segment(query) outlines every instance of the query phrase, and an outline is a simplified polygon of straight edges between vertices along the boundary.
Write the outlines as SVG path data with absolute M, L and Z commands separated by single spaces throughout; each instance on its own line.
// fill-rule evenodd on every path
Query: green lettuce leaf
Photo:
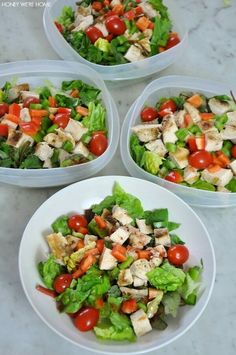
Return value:
M 132 134 L 130 138 L 130 147 L 131 155 L 135 162 L 140 166 L 144 152 L 145 152 L 145 148 L 144 146 L 140 144 L 140 142 L 137 136 L 133 134 Z
M 69 272 L 74 271 L 72 270 L 76 269 L 77 264 L 82 260 L 86 252 L 87 251 L 91 249 L 95 248 L 96 244 L 95 241 L 90 241 L 82 248 L 81 248 L 69 256 L 64 257 L 63 262 L 64 260 L 65 265 L 66 265 Z
M 158 172 L 162 163 L 163 159 L 164 158 L 160 156 L 156 153 L 149 151 L 145 151 L 143 155 L 141 160 L 140 165 L 142 167 L 148 172 L 154 175 L 156 175 Z
M 63 233 L 61 234 L 66 235 L 71 234 L 71 230 L 68 226 L 68 221 L 69 217 L 65 215 L 56 219 L 51 226 L 54 232 L 57 233 Z
M 157 296 L 151 301 L 147 304 L 147 314 L 148 318 L 152 318 L 157 312 L 160 304 L 163 298 L 164 292 L 160 290 L 157 290 Z
M 88 116 L 87 116 L 83 119 L 82 124 L 89 129 L 89 132 L 98 131 L 106 131 L 106 119 L 105 121 L 106 112 L 105 107 L 100 103 L 95 104 L 94 102 L 90 102 L 88 105 L 89 112 Z
M 93 329 L 97 337 L 101 339 L 108 340 L 123 341 L 125 340 L 130 341 L 132 342 L 136 340 L 136 337 L 134 333 L 132 328 L 130 327 L 125 328 L 121 330 L 118 330 L 115 326 L 111 325 L 108 325 L 104 326 L 97 326 Z
M 55 257 L 52 255 L 51 254 L 47 261 L 43 262 L 39 262 L 38 267 L 39 272 L 46 287 L 50 289 L 53 289 L 53 283 L 55 279 L 58 275 L 62 274 L 64 270 L 64 267 L 61 265 L 55 262 Z
M 214 185 L 211 184 L 207 182 L 202 180 L 199 180 L 197 181 L 190 186 L 197 189 L 199 189 L 211 191 L 215 191 L 215 189 Z
M 27 169 L 38 169 L 42 168 L 43 164 L 43 162 L 35 155 L 30 155 L 20 164 L 20 168 Z
M 154 225 L 154 223 L 161 222 L 168 222 L 168 209 L 164 208 L 165 209 L 156 209 L 152 211 L 145 211 L 144 213 L 144 217 L 146 221 L 146 224 L 150 225 L 148 224 Z
M 182 270 L 171 265 L 167 262 L 165 262 L 162 266 L 154 268 L 146 274 L 151 285 L 165 292 L 169 291 L 173 291 L 177 290 L 180 286 L 182 286 L 185 280 L 186 275 L 185 274 Z
M 86 105 L 87 107 L 91 101 L 96 101 L 101 91 L 99 89 L 87 84 L 80 80 L 73 80 L 71 81 L 63 81 L 61 86 L 62 90 L 67 91 L 73 90 L 75 89 L 79 90 L 79 97 L 81 101 L 81 103 Z
M 154 55 L 158 53 L 159 52 L 158 48 L 161 47 L 165 47 L 167 43 L 172 26 L 171 22 L 168 18 L 160 19 L 157 17 L 155 18 L 153 34 L 150 43 L 151 45 L 151 54 Z
M 167 292 L 164 296 L 162 300 L 162 302 L 164 306 L 165 313 L 166 315 L 170 314 L 171 315 L 174 317 L 176 317 L 181 302 L 181 298 L 180 295 L 177 291 L 173 292 Z
M 60 17 L 57 18 L 57 22 L 61 24 L 63 26 L 67 27 L 71 25 L 74 21 L 74 12 L 72 8 L 73 7 L 68 6 L 64 6 L 61 13 Z
M 169 17 L 168 12 L 168 8 L 164 5 L 162 0 L 148 0 L 148 3 L 150 3 L 154 9 L 158 11 L 160 14 L 162 18 L 166 18 L 168 19 Z
M 174 245 L 179 244 L 183 245 L 186 243 L 180 239 L 178 235 L 174 234 L 170 234 L 171 241 L 171 245 Z
M 193 305 L 196 303 L 198 290 L 201 284 L 200 279 L 203 268 L 203 265 L 199 266 L 195 266 L 191 268 L 186 272 L 186 276 L 185 280 L 183 284 L 179 290 L 179 292 L 181 296 L 184 300 L 186 304 Z
M 225 186 L 228 190 L 232 192 L 236 192 L 236 178 L 232 178 L 229 183 Z

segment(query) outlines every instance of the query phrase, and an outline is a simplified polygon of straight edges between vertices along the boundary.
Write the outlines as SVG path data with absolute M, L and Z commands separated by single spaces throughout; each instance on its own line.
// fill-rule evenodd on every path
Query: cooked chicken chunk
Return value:
M 113 207 L 112 212 L 112 217 L 118 221 L 123 225 L 131 224 L 130 223 L 134 220 L 128 215 L 127 211 L 117 205 Z
M 42 142 L 38 143 L 35 149 L 35 153 L 34 153 L 41 161 L 45 161 L 50 158 L 52 157 L 54 149 L 49 146 L 46 142 Z
M 230 110 L 230 104 L 227 102 L 220 101 L 215 98 L 211 98 L 208 102 L 208 104 L 212 112 L 217 115 L 221 115 L 224 114 Z
M 195 124 L 201 121 L 201 117 L 199 111 L 193 106 L 189 103 L 187 102 L 185 102 L 184 107 L 187 112 L 191 117 L 192 120 Z
M 216 172 L 212 173 L 210 173 L 207 169 L 203 170 L 202 174 L 202 178 L 206 181 L 214 185 L 219 186 L 223 186 L 227 185 L 230 181 L 232 179 L 233 175 L 232 171 L 229 169 L 224 169 L 222 168 Z
M 158 154 L 159 156 L 164 157 L 166 155 L 167 151 L 167 150 L 164 145 L 161 139 L 156 139 L 158 140 L 150 141 L 149 143 L 145 144 L 145 147 L 152 152 L 154 152 Z
M 162 130 L 163 140 L 165 144 L 168 143 L 175 143 L 178 139 L 175 133 L 177 132 L 178 128 L 175 122 L 175 119 L 173 114 L 166 116 L 165 117 L 163 120 L 163 128 Z
M 160 130 L 160 125 L 158 124 L 141 124 L 143 125 L 138 125 L 132 128 L 133 131 L 138 137 L 141 142 L 145 142 L 146 143 L 155 140 L 161 135 Z
M 188 166 L 188 162 L 189 150 L 185 148 L 181 147 L 177 147 L 176 151 L 172 153 L 171 151 L 169 154 L 169 155 L 172 161 L 176 164 L 179 169 L 182 169 Z
M 139 310 L 132 314 L 131 314 L 130 318 L 136 335 L 139 336 L 141 336 L 151 331 L 152 329 L 152 327 L 148 318 L 145 312 L 141 309 L 139 309 Z
M 73 119 L 70 119 L 66 127 L 65 126 L 65 131 L 71 134 L 73 137 L 75 141 L 79 141 L 84 134 L 87 133 L 88 129 L 89 128 L 84 127 L 81 123 Z

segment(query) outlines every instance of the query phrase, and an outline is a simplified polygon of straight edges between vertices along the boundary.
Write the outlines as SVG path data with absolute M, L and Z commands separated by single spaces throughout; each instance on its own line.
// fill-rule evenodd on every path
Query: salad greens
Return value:
M 45 82 L 46 86 L 31 89 L 28 83 L 16 84 L 7 82 L 0 91 L 0 167 L 31 169 L 66 167 L 89 162 L 102 154 L 108 146 L 106 120 L 106 109 L 100 97 L 100 90 L 80 80 L 62 81 L 60 89 L 55 88 L 49 81 Z M 65 11 L 64 17 L 69 16 L 70 12 Z
M 87 331 L 92 329 L 97 337 L 101 339 L 119 341 L 135 341 L 137 337 L 144 335 L 153 329 L 164 330 L 168 325 L 168 316 L 178 317 L 178 308 L 185 304 L 192 305 L 196 304 L 201 281 L 201 276 L 203 265 L 186 268 L 184 264 L 188 258 L 188 250 L 181 239 L 177 235 L 168 233 L 180 227 L 179 223 L 169 221 L 169 214 L 166 208 L 145 211 L 139 199 L 126 191 L 116 182 L 113 188 L 112 195 L 108 196 L 98 204 L 94 205 L 82 215 L 78 214 L 58 217 L 52 224 L 52 233 L 46 237 L 50 250 L 50 254 L 47 260 L 39 263 L 38 268 L 42 281 L 46 287 L 38 285 L 37 289 L 46 294 L 55 297 L 60 311 L 72 315 L 75 326 L 80 330 Z

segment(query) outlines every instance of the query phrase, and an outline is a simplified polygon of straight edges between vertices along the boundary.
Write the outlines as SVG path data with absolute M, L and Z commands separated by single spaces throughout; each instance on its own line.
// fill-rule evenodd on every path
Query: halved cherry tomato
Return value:
M 165 180 L 175 183 L 179 183 L 183 181 L 183 178 L 181 174 L 177 171 L 172 171 L 170 172 L 169 172 L 167 176 L 166 175 Z
M 55 280 L 54 279 L 53 287 L 58 294 L 59 292 L 59 294 L 64 292 L 66 288 L 70 287 L 72 280 L 73 279 L 71 274 L 62 274 L 58 276 L 57 276 Z
M 82 226 L 78 228 L 78 232 L 85 235 L 86 234 L 88 234 L 88 229 L 86 227 L 82 227 Z
M 8 135 L 8 125 L 4 124 L 0 124 L 0 136 L 5 137 L 9 136 Z
M 143 11 L 142 7 L 139 6 L 135 8 L 135 13 L 138 15 L 140 15 L 144 12 Z
M 76 327 L 77 328 L 81 331 L 88 331 L 94 328 L 96 325 L 99 319 L 99 312 L 96 308 L 90 307 L 85 307 L 87 308 L 82 308 L 74 319 L 74 323 Z
M 80 227 L 87 227 L 88 223 L 86 217 L 82 215 L 74 215 L 69 218 L 68 223 L 69 228 L 70 228 L 78 232 Z
M 138 307 L 137 303 L 135 299 L 128 299 L 130 300 L 123 301 L 121 307 L 121 311 L 126 314 L 130 314 L 134 312 L 138 309 Z
M 1 117 L 5 114 L 9 112 L 9 105 L 6 103 L 1 103 L 0 106 L 0 117 Z
M 122 262 L 126 260 L 127 258 L 126 252 L 126 248 L 124 246 L 117 244 L 113 247 L 112 251 L 112 255 L 120 262 Z
M 26 97 L 28 98 L 24 99 L 23 103 L 23 107 L 28 108 L 29 108 L 30 104 L 39 104 L 40 102 L 40 100 L 38 98 L 34 97 Z
M 232 157 L 236 159 L 236 145 L 234 145 L 231 149 L 231 153 Z
M 184 126 L 187 127 L 191 126 L 193 122 L 192 123 L 192 119 L 190 115 L 188 114 L 187 113 L 184 117 Z
M 169 49 L 173 47 L 179 43 L 180 43 L 180 39 L 177 33 L 174 32 L 170 34 L 166 47 L 166 49 Z
M 57 109 L 57 113 L 61 113 L 70 115 L 71 113 L 71 109 L 70 108 L 62 107 L 58 107 Z
M 109 16 L 105 21 L 105 25 L 108 31 L 113 34 L 118 36 L 123 34 L 125 32 L 126 28 L 125 22 L 116 15 L 112 16 Z
M 54 298 L 58 296 L 57 295 L 55 291 L 48 289 L 40 285 L 37 285 L 36 288 L 38 291 L 44 294 Z
M 20 105 L 16 103 L 14 103 L 10 105 L 9 108 L 9 114 L 15 115 L 18 119 L 20 117 L 20 113 L 21 109 Z
M 95 43 L 99 38 L 103 38 L 103 34 L 98 28 L 94 26 L 90 26 L 90 28 L 89 26 L 85 32 L 87 36 L 92 43 Z
M 99 156 L 103 154 L 106 150 L 108 146 L 108 141 L 105 135 L 100 133 L 97 133 L 93 135 L 89 143 L 89 149 L 91 153 L 97 156 Z
M 163 117 L 168 114 L 172 113 L 176 111 L 177 107 L 175 103 L 172 99 L 170 99 L 166 101 L 162 104 L 161 105 L 159 109 L 159 112 L 158 113 L 160 117 Z
M 195 168 L 198 169 L 204 169 L 208 167 L 209 165 L 213 163 L 213 156 L 208 151 L 202 150 L 201 151 L 197 151 L 191 154 L 188 159 L 190 165 Z
M 54 118 L 53 123 L 58 125 L 58 127 L 60 127 L 64 129 L 68 124 L 70 118 L 70 114 L 66 113 L 57 113 Z
M 177 244 L 169 248 L 167 254 L 168 259 L 170 263 L 175 265 L 178 266 L 183 264 L 188 260 L 189 256 L 189 252 L 187 247 L 186 246 Z
M 124 13 L 124 17 L 128 19 L 129 21 L 134 19 L 135 17 L 136 16 L 134 11 L 132 10 L 130 10 Z
M 103 8 L 103 4 L 99 1 L 94 1 L 92 4 L 92 8 L 96 11 L 98 12 Z
M 188 147 L 191 153 L 196 152 L 198 150 L 196 142 L 196 140 L 195 136 L 190 136 L 187 141 Z
M 105 220 L 100 216 L 98 215 L 94 217 L 94 219 L 96 223 L 99 227 L 99 228 L 104 229 L 106 228 L 106 224 Z
M 64 32 L 63 31 L 63 28 L 61 24 L 60 24 L 56 21 L 54 21 L 54 23 L 60 33 Z
M 100 254 L 103 252 L 104 247 L 105 243 L 103 239 L 98 239 L 96 242 L 96 246 Z
M 158 116 L 158 111 L 153 107 L 145 107 L 141 112 L 141 118 L 143 122 L 147 122 L 155 120 Z

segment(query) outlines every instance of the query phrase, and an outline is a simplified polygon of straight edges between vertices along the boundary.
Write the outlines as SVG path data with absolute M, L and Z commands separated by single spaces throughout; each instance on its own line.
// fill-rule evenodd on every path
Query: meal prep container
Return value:
M 34 213 L 25 230 L 22 238 L 19 253 L 19 268 L 21 281 L 27 297 L 31 305 L 41 319 L 53 330 L 59 335 L 80 347 L 102 354 L 140 354 L 161 348 L 183 335 L 197 320 L 205 309 L 211 295 L 215 278 L 215 257 L 213 247 L 207 230 L 197 215 L 189 206 L 173 193 L 153 183 L 135 178 L 118 176 L 105 176 L 90 179 L 73 184 L 59 191 L 42 204 L 40 208 Z M 111 194 L 115 181 L 119 183 L 124 190 L 138 197 L 141 201 L 144 209 L 151 210 L 157 208 L 168 208 L 171 220 L 181 223 L 178 233 L 185 242 L 190 251 L 190 257 L 186 266 L 199 265 L 202 258 L 204 264 L 199 297 L 195 306 L 180 307 L 177 317 L 168 320 L 168 327 L 163 331 L 153 331 L 141 337 L 134 343 L 106 341 L 99 341 L 92 332 L 81 332 L 76 329 L 68 315 L 59 312 L 53 299 L 39 292 L 35 288 L 37 284 L 42 284 L 37 268 L 38 262 L 47 259 L 49 250 L 45 237 L 50 231 L 50 225 L 58 216 L 74 212 L 80 213 L 94 203 L 98 203 L 105 197 Z
M 169 10 L 170 16 L 173 23 L 173 30 L 180 34 L 181 42 L 171 49 L 159 54 L 143 60 L 131 63 L 109 66 L 102 65 L 93 63 L 88 61 L 79 55 L 63 37 L 54 24 L 55 19 L 60 15 L 61 11 L 64 6 L 71 6 L 75 8 L 76 0 L 53 0 L 50 7 L 45 7 L 43 19 L 44 27 L 46 35 L 51 45 L 60 57 L 66 60 L 71 60 L 84 63 L 98 72 L 104 80 L 125 80 L 138 78 L 147 76 L 160 71 L 174 63 L 185 50 L 187 45 L 187 39 L 188 35 L 184 25 L 184 21 L 178 13 L 173 1 L 169 0 L 164 1 Z
M 107 113 L 107 123 L 109 144 L 107 150 L 99 157 L 87 163 L 72 166 L 64 168 L 36 169 L 19 169 L 0 167 L 0 182 L 26 187 L 46 187 L 64 185 L 87 178 L 97 173 L 107 165 L 115 153 L 118 144 L 119 136 L 119 116 L 115 104 L 104 83 L 100 76 L 92 69 L 82 64 L 73 62 L 53 61 L 25 61 L 0 65 L 0 88 L 7 81 L 11 81 L 16 78 L 19 83 L 27 82 L 35 87 L 44 85 L 44 81 L 48 80 L 56 86 L 60 85 L 63 80 L 69 80 L 80 79 L 88 84 L 98 87 L 101 91 L 101 97 Z
M 182 198 L 191 205 L 201 207 L 221 207 L 236 206 L 236 193 L 214 192 L 197 189 L 170 182 L 157 176 L 151 174 L 139 167 L 131 157 L 129 145 L 131 133 L 131 128 L 140 122 L 140 112 L 145 104 L 151 105 L 155 105 L 159 98 L 174 96 L 179 94 L 183 91 L 188 91 L 199 92 L 209 97 L 219 94 L 225 94 L 230 95 L 231 88 L 226 85 L 198 78 L 183 76 L 166 76 L 152 82 L 148 85 L 132 106 L 127 114 L 122 127 L 120 142 L 120 149 L 123 162 L 130 175 L 147 180 L 151 181 L 168 189 Z

